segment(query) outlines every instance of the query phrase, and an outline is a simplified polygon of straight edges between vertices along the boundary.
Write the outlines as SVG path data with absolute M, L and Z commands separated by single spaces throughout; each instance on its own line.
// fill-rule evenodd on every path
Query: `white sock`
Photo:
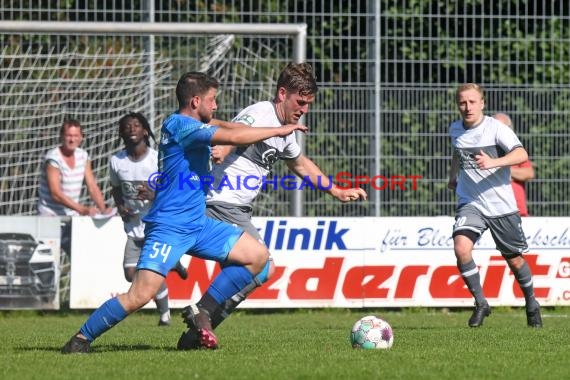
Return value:
M 165 322 L 170 320 L 170 311 L 168 311 L 166 312 L 161 314 L 160 319 L 161 321 Z

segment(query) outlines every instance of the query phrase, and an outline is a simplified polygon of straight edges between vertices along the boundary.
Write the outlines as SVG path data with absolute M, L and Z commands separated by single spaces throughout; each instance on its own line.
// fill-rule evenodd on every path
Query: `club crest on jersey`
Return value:
M 267 149 L 269 150 L 264 151 L 261 157 L 262 161 L 267 167 L 271 167 L 278 159 L 277 149 L 273 148 Z
M 458 151 L 462 168 L 467 169 L 477 169 L 478 167 L 475 161 L 475 156 L 476 154 L 470 151 L 461 149 L 456 150 Z

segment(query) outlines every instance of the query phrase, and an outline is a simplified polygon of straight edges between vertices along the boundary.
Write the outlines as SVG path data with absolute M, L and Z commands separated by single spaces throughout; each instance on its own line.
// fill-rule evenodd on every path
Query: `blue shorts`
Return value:
M 202 226 L 192 231 L 177 230 L 168 225 L 148 223 L 145 230 L 145 242 L 136 269 L 148 269 L 166 276 L 184 254 L 187 254 L 209 260 L 224 262 L 233 247 L 243 233 L 242 229 L 227 223 L 204 217 Z

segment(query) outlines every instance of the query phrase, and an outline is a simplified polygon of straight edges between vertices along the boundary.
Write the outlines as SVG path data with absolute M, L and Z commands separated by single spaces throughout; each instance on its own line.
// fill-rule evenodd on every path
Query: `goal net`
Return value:
M 59 129 L 64 119 L 73 117 L 81 122 L 85 136 L 82 147 L 89 152 L 96 177 L 106 199 L 110 201 L 107 163 L 110 156 L 123 147 L 118 135 L 118 119 L 127 112 L 142 112 L 151 122 L 157 137 L 161 121 L 177 108 L 174 90 L 178 79 L 183 72 L 196 70 L 209 73 L 221 80 L 216 117 L 229 121 L 241 109 L 255 101 L 271 99 L 278 73 L 285 64 L 292 61 L 293 52 L 291 36 L 228 34 L 180 34 L 152 36 L 153 48 L 149 49 L 149 36 L 129 35 L 102 36 L 91 34 L 45 36 L 41 34 L 0 34 L 3 48 L 0 52 L 0 100 L 3 106 L 0 110 L 1 135 L 0 144 L 0 215 L 34 215 L 36 211 L 41 162 L 47 150 L 59 145 Z M 260 201 L 261 213 L 267 215 L 279 209 L 287 213 L 289 201 L 283 192 L 273 192 Z M 89 202 L 88 196 L 84 190 L 81 202 Z
M 2 197 L 0 215 L 35 214 L 41 162 L 47 150 L 59 144 L 59 130 L 65 118 L 79 119 L 85 136 L 83 146 L 91 153 L 91 159 L 95 162 L 120 147 L 116 130 L 117 120 L 127 111 L 144 111 L 148 106 L 148 58 L 144 52 L 122 52 L 112 53 L 84 50 L 67 51 L 19 50 L 5 47 L 0 55 L 3 65 L 0 69 L 0 102 L 4 105 L 0 109 L 0 123 L 2 127 L 0 170 Z M 154 81 L 158 83 L 169 76 L 170 68 L 167 60 L 158 58 L 155 61 Z

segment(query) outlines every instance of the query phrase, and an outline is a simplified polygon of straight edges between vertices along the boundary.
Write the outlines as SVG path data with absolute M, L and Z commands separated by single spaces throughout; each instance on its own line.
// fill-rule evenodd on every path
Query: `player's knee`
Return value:
M 262 284 L 266 282 L 273 274 L 275 270 L 273 262 L 270 258 L 266 263 L 261 272 L 257 275 L 257 279 L 258 279 L 260 284 Z
M 467 236 L 463 233 L 454 235 L 454 251 L 457 258 L 459 262 L 463 262 L 470 261 L 472 254 L 472 250 L 474 245 L 473 240 L 471 236 Z
M 253 270 L 255 273 L 259 273 L 263 270 L 267 263 L 269 259 L 269 252 L 265 246 L 260 246 L 258 252 L 256 252 L 254 259 L 251 265 Z
M 267 279 L 270 279 L 273 275 L 275 272 L 275 266 L 274 262 L 272 258 L 270 258 L 269 261 L 269 268 L 268 272 Z
M 458 263 L 466 263 L 472 260 L 472 252 L 469 250 L 465 249 L 461 249 L 456 247 L 454 251 Z
M 521 254 L 519 253 L 514 253 L 510 254 L 502 253 L 509 266 L 512 270 L 517 270 L 521 268 L 524 265 L 525 261 Z

